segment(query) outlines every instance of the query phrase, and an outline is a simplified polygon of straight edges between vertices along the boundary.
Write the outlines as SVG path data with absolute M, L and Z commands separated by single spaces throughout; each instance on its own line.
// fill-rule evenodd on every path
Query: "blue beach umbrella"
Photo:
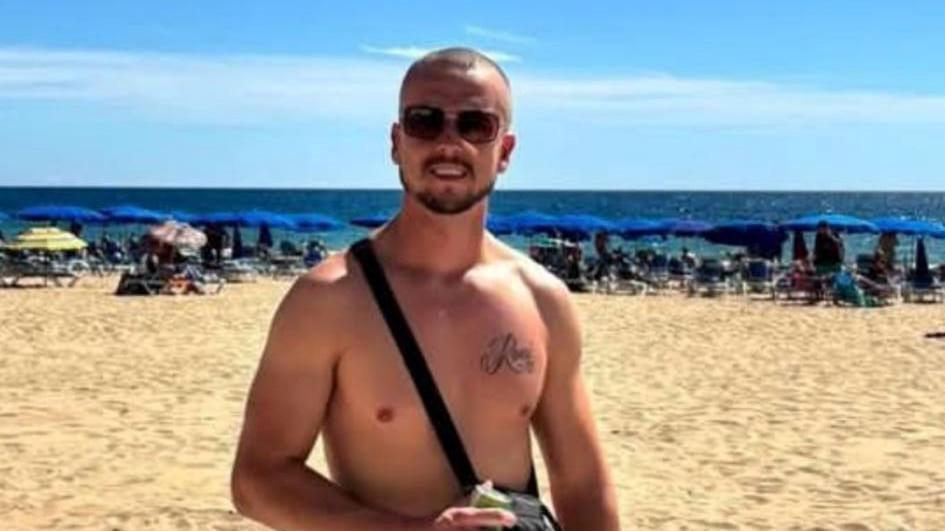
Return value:
M 348 222 L 353 225 L 365 228 L 374 228 L 379 227 L 387 223 L 390 218 L 390 215 L 378 214 L 372 214 L 374 215 L 361 216 L 353 218 Z
M 94 210 L 82 207 L 74 206 L 45 205 L 30 207 L 20 210 L 16 213 L 16 217 L 29 221 L 68 221 L 74 223 L 101 222 L 107 219 L 104 215 Z
M 833 229 L 850 233 L 876 233 L 880 231 L 877 226 L 869 221 L 851 216 L 836 214 L 819 214 L 798 218 L 779 225 L 786 230 L 815 231 L 821 222 L 825 222 Z
M 575 239 L 579 240 L 588 239 L 595 233 L 601 232 L 610 233 L 615 233 L 617 229 L 616 224 L 597 216 L 582 214 L 567 214 L 556 217 L 555 227 L 561 234 L 570 239 Z
M 230 212 L 213 212 L 213 213 L 193 215 L 191 222 L 192 224 L 207 225 L 211 224 L 218 225 L 236 225 L 238 216 L 237 214 Z
M 249 211 L 236 213 L 235 220 L 236 225 L 246 227 L 258 227 L 267 226 L 271 228 L 279 228 L 293 230 L 297 227 L 295 223 L 289 216 L 262 210 L 253 210 Z
M 301 213 L 297 214 L 290 214 L 286 216 L 294 223 L 295 227 L 293 230 L 304 232 L 319 232 L 340 230 L 344 228 L 344 224 L 340 221 L 329 216 L 317 213 Z
M 704 221 L 684 219 L 669 219 L 663 221 L 666 229 L 666 233 L 672 235 L 682 237 L 693 237 L 698 236 L 712 228 L 713 225 Z
M 170 217 L 168 214 L 146 209 L 132 205 L 121 205 L 102 209 L 99 211 L 106 216 L 106 222 L 113 223 L 138 223 L 142 224 L 157 223 L 163 222 Z
M 557 229 L 558 218 L 554 216 L 535 211 L 526 211 L 521 213 L 510 215 L 505 218 L 505 222 L 510 230 L 514 233 L 526 235 L 543 234 L 553 234 Z
M 654 220 L 633 218 L 625 218 L 615 222 L 616 229 L 616 233 L 624 239 L 637 239 L 642 237 L 666 235 L 668 230 L 666 224 Z
M 771 222 L 753 220 L 739 220 L 718 224 L 701 235 L 704 239 L 712 243 L 745 247 L 751 255 L 769 259 L 780 258 L 782 253 L 783 244 L 788 238 L 786 231 Z
M 512 234 L 513 232 L 511 227 L 507 221 L 507 216 L 489 213 L 486 219 L 486 228 L 495 235 L 505 235 Z
M 193 225 L 198 216 L 194 214 L 188 212 L 177 210 L 173 210 L 169 212 L 169 216 L 173 219 L 180 222 L 189 224 Z
M 908 235 L 921 236 L 929 236 L 937 238 L 945 238 L 945 225 L 935 222 L 901 218 L 879 218 L 871 220 L 878 228 L 880 232 L 888 232 Z
M 712 243 L 736 246 L 745 246 L 756 245 L 773 241 L 783 242 L 787 237 L 786 233 L 774 223 L 756 220 L 736 220 L 717 224 L 701 234 L 704 239 Z

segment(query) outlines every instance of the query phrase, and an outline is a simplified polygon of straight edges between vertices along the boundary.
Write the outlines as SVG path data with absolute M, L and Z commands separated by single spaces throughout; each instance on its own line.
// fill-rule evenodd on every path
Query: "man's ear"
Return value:
M 399 148 L 399 123 L 392 123 L 390 135 L 391 141 L 391 158 L 394 163 L 399 166 L 400 165 Z
M 500 148 L 500 153 L 497 168 L 497 173 L 503 173 L 507 168 L 510 162 L 511 155 L 516 145 L 516 136 L 512 133 L 507 133 L 502 136 Z

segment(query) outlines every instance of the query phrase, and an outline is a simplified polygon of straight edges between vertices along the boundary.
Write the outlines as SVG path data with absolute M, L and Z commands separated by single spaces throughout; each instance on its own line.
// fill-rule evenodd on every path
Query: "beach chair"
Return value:
M 754 258 L 756 259 L 749 259 L 743 266 L 741 283 L 743 292 L 750 294 L 757 294 L 770 295 L 773 299 L 775 296 L 775 291 L 774 268 L 772 263 L 767 260 Z
M 679 258 L 675 257 L 670 257 L 667 262 L 668 280 L 669 285 L 676 284 L 680 290 L 686 290 L 693 278 L 693 272 L 692 268 Z
M 239 283 L 256 282 L 260 274 L 260 268 L 248 260 L 243 259 L 237 260 L 227 260 L 221 263 L 219 271 L 219 276 L 228 283 Z
M 167 278 L 155 273 L 127 271 L 122 273 L 115 291 L 115 295 L 156 295 L 165 292 L 168 286 Z
M 187 294 L 192 293 L 204 295 L 220 293 L 226 284 L 226 280 L 215 273 L 210 272 L 195 264 L 187 264 L 177 273 L 169 279 L 166 292 L 172 294 Z
M 917 274 L 916 270 L 911 270 L 908 275 L 902 286 L 902 296 L 904 301 L 909 302 L 945 302 L 945 288 L 930 272 L 926 275 Z
M 42 280 L 42 286 L 48 286 L 50 282 L 57 287 L 73 287 L 82 276 L 69 268 L 67 263 L 55 260 L 48 257 L 30 256 L 25 258 L 13 258 L 5 261 L 3 269 L 0 273 L 0 284 L 4 287 L 20 287 L 22 281 L 30 279 Z
M 670 278 L 669 269 L 669 261 L 666 255 L 662 254 L 655 254 L 649 262 L 644 279 L 650 287 L 658 290 L 668 288 Z
M 826 292 L 826 280 L 822 277 L 800 268 L 794 267 L 785 274 L 774 281 L 774 300 L 781 298 L 791 301 L 801 300 L 813 303 L 823 299 Z
M 689 284 L 687 291 L 690 296 L 701 294 L 707 296 L 714 296 L 724 294 L 730 291 L 729 284 L 725 276 L 724 266 L 721 261 L 715 258 L 705 258 L 695 269 L 692 280 Z

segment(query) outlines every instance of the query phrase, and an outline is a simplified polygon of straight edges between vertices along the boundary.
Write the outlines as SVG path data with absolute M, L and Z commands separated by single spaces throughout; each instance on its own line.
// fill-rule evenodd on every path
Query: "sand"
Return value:
M 927 332 L 945 332 L 945 305 L 902 305 L 870 310 L 779 305 L 762 300 L 581 295 L 576 298 L 585 324 L 585 371 L 599 427 L 618 488 L 623 528 L 646 530 L 945 530 L 945 339 L 924 338 Z M 272 312 L 289 283 L 269 281 L 229 286 L 218 296 L 121 298 L 110 295 L 117 278 L 87 278 L 72 289 L 0 289 L 0 513 L 6 530 L 262 529 L 235 514 L 229 501 L 228 478 L 245 398 Z M 325 470 L 318 451 L 310 465 Z

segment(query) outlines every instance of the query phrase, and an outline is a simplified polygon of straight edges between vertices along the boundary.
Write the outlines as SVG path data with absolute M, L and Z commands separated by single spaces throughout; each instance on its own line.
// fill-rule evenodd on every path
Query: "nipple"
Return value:
M 384 407 L 377 410 L 376 416 L 377 420 L 382 423 L 388 423 L 393 420 L 394 416 L 394 411 L 388 407 Z

